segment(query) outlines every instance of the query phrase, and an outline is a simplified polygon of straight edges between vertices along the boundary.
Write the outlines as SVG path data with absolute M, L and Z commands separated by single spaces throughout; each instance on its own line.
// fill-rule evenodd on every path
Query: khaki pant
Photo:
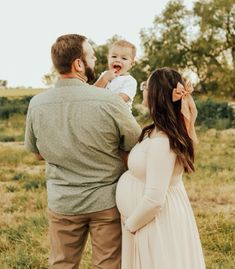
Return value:
M 49 259 L 49 269 L 77 269 L 81 260 L 82 255 L 87 239 L 89 231 L 90 233 L 92 248 L 92 269 L 120 269 L 121 259 L 121 237 L 120 216 L 116 207 L 102 211 L 72 216 L 64 215 L 52 212 L 51 210 L 48 210 L 49 229 L 49 234 L 51 247 L 51 251 Z

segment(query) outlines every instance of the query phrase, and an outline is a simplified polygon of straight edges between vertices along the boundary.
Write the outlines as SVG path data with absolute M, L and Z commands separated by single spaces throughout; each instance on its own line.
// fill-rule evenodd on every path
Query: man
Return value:
M 55 87 L 32 98 L 29 107 L 27 116 L 25 138 L 25 145 L 28 150 L 34 153 L 39 160 L 44 159 L 46 163 L 46 171 L 48 202 L 49 233 L 51 248 L 49 260 L 49 268 L 58 269 L 69 269 L 78 268 L 86 241 L 89 232 L 91 237 L 93 268 L 108 269 L 120 269 L 120 255 L 121 241 L 120 218 L 115 202 L 115 191 L 117 180 L 124 171 L 124 165 L 119 155 L 119 150 L 129 151 L 136 143 L 141 129 L 129 111 L 127 105 L 116 95 L 85 83 L 94 78 L 94 67 L 96 59 L 94 52 L 86 37 L 74 34 L 59 37 L 53 45 L 51 51 L 52 60 L 55 68 L 60 75 L 60 79 L 56 82 Z

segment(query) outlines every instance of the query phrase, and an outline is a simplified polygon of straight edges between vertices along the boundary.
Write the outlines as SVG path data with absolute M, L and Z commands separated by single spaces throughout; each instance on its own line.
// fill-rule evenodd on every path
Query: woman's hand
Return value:
M 123 225 L 127 231 L 134 235 L 136 234 L 136 230 L 135 232 L 131 232 L 125 224 L 125 223 L 127 219 L 128 218 L 122 215 L 121 216 L 121 221 Z

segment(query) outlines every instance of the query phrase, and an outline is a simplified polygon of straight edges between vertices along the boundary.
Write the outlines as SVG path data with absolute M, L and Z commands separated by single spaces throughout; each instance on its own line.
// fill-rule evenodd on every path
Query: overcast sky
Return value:
M 160 14 L 169 1 L 159 0 L 120 0 L 116 1 L 108 0 L 83 0 L 85 1 L 76 0 L 0 0 L 0 31 L 1 35 L 0 48 L 0 79 L 4 79 L 8 81 L 8 86 L 43 87 L 42 78 L 44 74 L 49 72 L 52 65 L 50 57 L 50 48 L 52 44 L 59 35 L 70 33 L 76 33 L 84 35 L 91 39 L 98 45 L 104 44 L 107 40 L 115 34 L 119 35 L 132 42 L 137 46 L 138 51 L 137 55 L 141 56 L 139 34 L 141 29 L 152 27 L 155 16 Z M 190 9 L 193 4 L 194 0 L 183 0 L 184 4 Z

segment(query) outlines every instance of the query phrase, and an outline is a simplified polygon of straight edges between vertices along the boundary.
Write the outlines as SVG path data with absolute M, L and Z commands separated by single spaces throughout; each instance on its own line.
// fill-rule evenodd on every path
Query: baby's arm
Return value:
M 127 78 L 124 84 L 120 85 L 120 89 L 118 95 L 126 102 L 133 100 L 136 93 L 137 86 L 137 82 L 134 78 L 128 77 Z
M 117 94 L 126 102 L 129 102 L 127 101 L 131 100 L 129 96 L 127 94 L 120 92 L 122 93 Z
M 95 86 L 103 88 L 106 87 L 107 84 L 113 79 L 117 76 L 118 75 L 116 75 L 114 70 L 110 70 L 103 72 L 94 84 Z

